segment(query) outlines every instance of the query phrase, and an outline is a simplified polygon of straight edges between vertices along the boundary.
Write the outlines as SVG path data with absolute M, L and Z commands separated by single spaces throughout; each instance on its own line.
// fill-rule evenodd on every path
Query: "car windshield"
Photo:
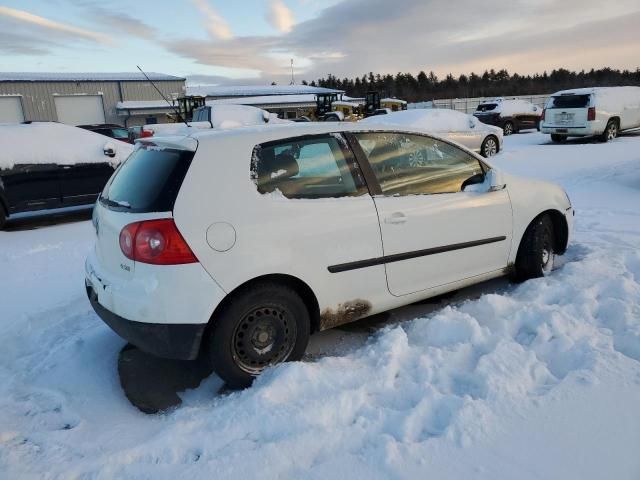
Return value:
M 476 111 L 481 112 L 491 111 L 495 109 L 497 106 L 497 104 L 493 103 L 489 104 L 481 104 L 477 107 Z
M 140 148 L 132 153 L 111 178 L 100 197 L 100 202 L 107 207 L 117 209 L 123 208 L 135 212 L 159 212 L 172 211 L 179 190 L 194 154 L 188 151 L 172 149 Z
M 568 95 L 563 95 L 555 96 L 550 98 L 548 103 L 547 108 L 584 108 L 588 106 L 590 99 L 590 95 L 578 95 L 570 94 Z

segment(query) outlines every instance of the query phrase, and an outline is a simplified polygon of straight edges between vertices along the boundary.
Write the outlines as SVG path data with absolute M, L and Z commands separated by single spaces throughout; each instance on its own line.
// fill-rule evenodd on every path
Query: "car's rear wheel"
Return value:
M 567 136 L 565 135 L 555 134 L 551 134 L 551 138 L 552 142 L 559 143 L 564 142 L 567 140 Z
M 553 223 L 548 215 L 541 215 L 530 224 L 524 234 L 519 247 L 515 264 L 515 277 L 517 281 L 523 281 L 544 276 L 551 272 L 554 266 L 555 260 L 555 235 Z
M 604 131 L 600 137 L 600 141 L 607 142 L 613 140 L 618 137 L 618 121 L 611 119 L 613 120 L 609 120 Z
M 490 157 L 498 153 L 499 149 L 498 142 L 497 138 L 493 136 L 486 137 L 481 146 L 481 153 L 485 158 Z
M 300 296 L 290 287 L 270 282 L 264 282 L 251 285 L 234 294 L 214 317 L 204 345 L 206 355 L 213 369 L 226 383 L 231 388 L 244 388 L 250 386 L 254 378 L 268 367 L 285 361 L 298 360 L 303 356 L 308 342 L 310 331 L 310 317 L 306 305 Z
M 511 135 L 511 134 L 515 133 L 515 127 L 513 122 L 509 121 L 507 121 L 503 126 L 503 132 L 505 136 Z

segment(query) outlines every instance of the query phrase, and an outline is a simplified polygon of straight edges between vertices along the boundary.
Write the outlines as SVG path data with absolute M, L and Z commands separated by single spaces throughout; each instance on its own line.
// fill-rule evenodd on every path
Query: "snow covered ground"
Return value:
M 182 407 L 162 415 L 146 416 L 128 403 L 119 385 L 116 360 L 123 342 L 94 315 L 83 291 L 83 261 L 93 239 L 90 221 L 0 233 L 0 478 L 307 478 L 562 479 L 640 479 L 640 136 L 629 135 L 607 145 L 579 140 L 556 146 L 536 132 L 506 137 L 505 150 L 491 161 L 509 171 L 555 180 L 567 189 L 576 209 L 576 231 L 569 250 L 552 276 L 515 286 L 501 279 L 465 290 L 447 300 L 410 306 L 382 317 L 314 336 L 306 361 L 272 368 L 247 391 L 217 394 L 222 382 L 213 377 L 184 395 Z

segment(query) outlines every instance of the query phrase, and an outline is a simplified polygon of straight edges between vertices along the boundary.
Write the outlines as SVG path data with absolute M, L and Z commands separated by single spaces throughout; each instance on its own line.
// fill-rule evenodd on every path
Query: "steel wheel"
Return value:
M 289 356 L 294 348 L 297 334 L 296 323 L 283 308 L 271 306 L 254 309 L 247 313 L 238 324 L 232 337 L 232 355 L 238 367 L 242 370 L 252 375 L 256 375 L 269 366 L 285 361 Z
M 547 274 L 552 271 L 555 261 L 555 254 L 553 248 L 553 240 L 552 233 L 547 229 L 544 234 L 542 250 L 541 255 L 541 267 L 543 274 Z
M 616 138 L 618 133 L 618 130 L 616 122 L 612 121 L 607 125 L 606 134 L 606 141 L 610 141 Z
M 512 122 L 506 122 L 503 127 L 503 132 L 505 136 L 506 136 L 510 135 L 514 133 L 514 127 Z
M 490 136 L 485 139 L 482 146 L 482 155 L 485 157 L 490 157 L 494 155 L 498 152 L 498 144 L 495 138 Z

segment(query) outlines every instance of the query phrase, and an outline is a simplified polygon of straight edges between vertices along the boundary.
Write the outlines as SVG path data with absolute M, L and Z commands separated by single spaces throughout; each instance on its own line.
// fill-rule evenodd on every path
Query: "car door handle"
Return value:
M 385 218 L 384 222 L 388 224 L 401 224 L 406 223 L 406 222 L 408 218 L 404 213 L 400 212 L 396 212 Z

